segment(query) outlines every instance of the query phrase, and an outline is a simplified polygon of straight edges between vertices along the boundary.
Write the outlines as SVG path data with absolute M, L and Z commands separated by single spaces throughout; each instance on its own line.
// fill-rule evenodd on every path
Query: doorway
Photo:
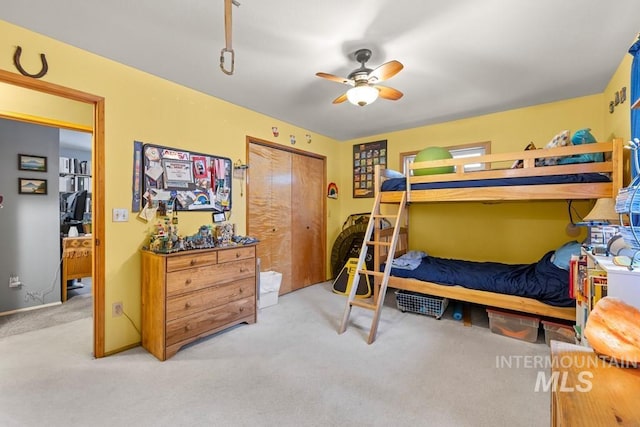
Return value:
M 105 273 L 104 269 L 105 259 L 104 243 L 105 239 L 104 182 L 105 149 L 104 144 L 104 98 L 62 86 L 13 73 L 0 69 L 0 82 L 10 85 L 30 90 L 35 93 L 53 96 L 90 105 L 93 110 L 93 121 L 92 126 L 93 136 L 92 159 L 93 169 L 92 192 L 94 196 L 92 200 L 92 235 L 93 257 L 92 264 L 93 278 L 92 282 L 93 290 L 93 354 L 97 359 L 105 356 L 105 339 L 104 333 L 105 321 L 105 292 L 104 287 Z M 41 117 L 30 115 L 30 111 L 12 112 L 3 112 L 0 117 L 48 126 L 71 129 L 75 127 L 71 124 L 62 122 L 50 117 Z

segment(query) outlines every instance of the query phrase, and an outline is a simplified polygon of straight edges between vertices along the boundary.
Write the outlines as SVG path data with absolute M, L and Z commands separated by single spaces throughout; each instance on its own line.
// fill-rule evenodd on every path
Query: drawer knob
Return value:
M 191 285 L 192 281 L 190 278 L 185 280 L 185 284 L 189 285 L 190 283 Z
M 185 308 L 189 308 L 193 305 L 189 302 L 186 302 L 185 304 Z
M 239 293 L 242 294 L 243 292 L 243 288 L 239 288 Z
M 240 257 L 240 253 L 236 253 L 235 255 L 237 259 L 238 258 Z
M 184 330 L 188 332 L 189 331 L 193 328 L 192 327 L 191 325 L 186 325 L 184 328 Z
M 191 259 L 190 264 L 192 266 L 196 264 L 197 263 L 196 259 Z
M 243 312 L 244 311 L 244 307 L 240 307 L 239 310 L 239 312 Z

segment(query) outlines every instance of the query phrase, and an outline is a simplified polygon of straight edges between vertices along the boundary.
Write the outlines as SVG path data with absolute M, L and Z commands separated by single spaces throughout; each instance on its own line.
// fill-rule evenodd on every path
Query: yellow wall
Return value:
M 11 85 L 4 83 L 0 83 L 0 115 L 13 118 L 26 119 L 46 118 L 50 120 L 54 119 L 58 127 L 66 127 L 66 125 L 72 123 L 77 128 L 91 129 L 93 124 L 93 108 L 88 104 L 59 97 Z M 21 115 L 28 113 L 28 116 Z
M 630 104 L 630 74 L 633 57 L 629 54 L 625 53 L 621 63 L 608 84 L 604 92 L 604 100 L 603 104 L 606 104 L 605 124 L 610 136 L 616 136 L 622 138 L 627 142 L 631 137 Z M 621 91 L 623 87 L 626 87 L 626 100 L 614 107 L 614 113 L 609 113 L 609 103 L 615 99 L 615 93 Z M 625 149 L 625 185 L 629 183 L 630 171 L 629 152 Z M 630 41 L 630 45 L 634 43 L 636 39 Z
M 132 145 L 134 140 L 245 160 L 246 135 L 289 146 L 289 134 L 297 135 L 297 148 L 327 156 L 327 181 L 337 181 L 338 142 L 321 135 L 312 134 L 312 143 L 306 144 L 304 135 L 309 131 L 209 96 L 1 21 L 0 22 L 0 68 L 17 73 L 12 61 L 15 46 L 22 45 L 24 61 L 33 54 L 38 60 L 39 53 L 46 53 L 50 70 L 43 80 L 105 97 L 105 129 L 106 149 L 105 156 L 106 184 L 105 199 L 107 219 L 113 208 L 131 208 Z M 113 302 L 122 301 L 126 312 L 140 328 L 140 273 L 139 248 L 146 243 L 151 226 L 133 217 L 125 223 L 106 222 L 106 284 L 105 288 L 106 312 L 105 349 L 108 353 L 138 342 L 141 338 L 125 317 L 112 318 L 110 308 Z M 234 207 L 231 221 L 237 224 L 239 234 L 246 231 L 246 199 L 240 196 L 240 182 L 234 179 L 233 196 Z M 186 235 L 195 232 L 200 225 L 211 223 L 210 213 L 190 212 L 179 215 L 181 233 Z M 340 219 L 333 213 L 337 204 L 328 199 L 329 229 L 335 229 Z M 279 126 L 280 138 L 274 138 L 271 132 L 272 126 Z M 39 65 L 24 62 L 26 70 L 37 69 Z M 41 107 L 36 114 L 45 116 L 48 112 Z M 74 117 L 65 117 L 69 121 L 75 121 Z M 5 106 L 10 110 L 16 110 L 11 106 Z M 19 106 L 27 110 L 31 106 Z M 327 256 L 329 260 L 330 243 Z

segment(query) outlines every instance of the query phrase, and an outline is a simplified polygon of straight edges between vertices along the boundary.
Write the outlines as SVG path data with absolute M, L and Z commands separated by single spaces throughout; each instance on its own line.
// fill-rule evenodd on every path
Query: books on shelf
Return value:
M 601 298 L 607 295 L 607 275 L 606 271 L 597 269 L 591 269 L 588 276 L 589 296 L 589 311 L 593 310 L 594 307 Z
M 81 176 L 65 175 L 59 177 L 59 192 L 74 192 L 84 190 L 91 192 L 92 182 L 92 178 L 87 176 Z
M 85 160 L 80 160 L 75 158 L 63 157 L 59 157 L 59 174 L 70 174 L 91 175 L 91 161 Z

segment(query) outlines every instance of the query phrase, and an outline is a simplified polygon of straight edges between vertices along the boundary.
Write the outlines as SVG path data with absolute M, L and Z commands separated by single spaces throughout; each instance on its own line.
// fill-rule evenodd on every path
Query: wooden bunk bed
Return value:
M 410 168 L 415 169 L 431 167 L 456 166 L 454 173 L 436 175 L 397 177 L 397 173 L 376 167 L 376 203 L 381 204 L 409 203 L 520 200 L 566 200 L 608 198 L 615 198 L 623 182 L 623 143 L 620 138 L 612 141 L 558 148 L 486 155 L 469 159 L 452 159 L 415 163 Z M 381 282 L 388 276 L 388 284 L 383 286 L 384 292 L 389 287 L 467 302 L 554 318 L 575 321 L 575 307 L 563 307 L 551 305 L 532 298 L 466 288 L 458 285 L 445 285 L 409 278 L 396 277 L 387 274 L 377 276 L 375 290 L 379 291 Z M 387 258 L 388 251 L 394 251 L 394 258 L 408 252 L 407 228 L 409 220 L 404 212 L 405 224 L 399 231 L 397 239 L 391 239 L 393 231 L 389 229 L 376 230 L 374 241 L 387 242 L 395 241 L 395 245 L 375 245 L 374 259 L 375 271 L 380 271 Z M 536 166 L 536 160 L 545 157 L 558 157 L 582 155 L 588 153 L 604 153 L 604 161 L 599 162 L 546 166 Z M 465 173 L 464 163 L 486 163 L 486 170 Z M 491 165 L 511 163 L 521 160 L 522 168 L 502 168 L 492 169 Z M 440 186 L 445 181 L 450 188 L 419 188 L 432 185 Z M 504 181 L 494 180 L 517 180 L 517 186 Z M 525 182 L 530 179 L 537 181 L 533 186 Z M 384 186 L 393 180 L 400 181 L 390 186 Z

